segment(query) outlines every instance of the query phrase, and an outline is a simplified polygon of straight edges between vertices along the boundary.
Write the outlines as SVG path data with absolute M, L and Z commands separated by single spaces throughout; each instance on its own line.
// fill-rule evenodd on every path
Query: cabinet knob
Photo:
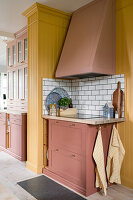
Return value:
M 77 157 L 73 154 L 70 156 L 75 157 Z
M 75 126 L 75 124 L 71 124 L 70 126 Z
M 60 122 L 56 121 L 57 124 Z
M 54 150 L 57 152 L 60 150 L 58 149 Z

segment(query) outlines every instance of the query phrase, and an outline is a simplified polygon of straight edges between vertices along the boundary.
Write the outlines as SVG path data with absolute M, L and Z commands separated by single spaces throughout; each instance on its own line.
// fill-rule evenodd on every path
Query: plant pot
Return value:
M 62 117 L 67 117 L 76 118 L 77 114 L 77 109 L 75 108 L 69 108 L 65 109 L 65 110 L 60 108 L 59 112 L 59 116 Z

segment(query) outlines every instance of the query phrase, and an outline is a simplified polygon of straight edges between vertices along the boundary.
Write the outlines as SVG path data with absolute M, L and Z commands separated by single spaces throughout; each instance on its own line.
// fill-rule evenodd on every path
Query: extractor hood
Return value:
M 116 50 L 115 39 L 115 35 L 116 30 L 115 25 L 115 0 L 96 0 L 82 7 L 73 13 L 71 21 L 66 38 L 56 71 L 56 77 L 77 78 L 89 77 L 105 75 L 110 75 L 115 74 L 116 65 L 115 58 Z

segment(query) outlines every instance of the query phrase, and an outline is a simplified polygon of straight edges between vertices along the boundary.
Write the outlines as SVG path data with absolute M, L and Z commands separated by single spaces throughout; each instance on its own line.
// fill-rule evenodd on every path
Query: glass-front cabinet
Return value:
M 27 29 L 26 27 L 14 34 L 15 35 L 15 39 L 11 41 L 7 42 L 7 48 L 6 46 L 7 56 L 7 64 L 8 82 L 8 92 L 7 107 L 13 109 L 18 109 L 26 111 L 27 109 L 28 87 L 27 89 L 27 61 L 28 55 Z
M 13 86 L 14 98 L 15 100 L 18 99 L 18 71 L 13 71 Z
M 27 62 L 28 49 L 27 48 L 27 38 L 25 38 L 24 41 L 24 61 Z
M 18 53 L 17 51 L 18 59 L 18 63 L 21 63 L 22 61 L 22 42 L 20 41 L 17 43 L 18 47 L 17 45 L 18 49 L 17 47 Z
M 22 100 L 24 99 L 24 77 L 23 70 L 25 69 L 19 69 L 18 72 L 18 78 L 19 82 L 18 80 L 19 88 L 18 86 L 19 90 L 18 88 L 19 94 L 19 99 Z
M 13 72 L 11 71 L 12 72 L 8 72 L 8 98 L 12 100 L 14 98 L 13 89 Z
M 12 46 L 13 56 L 13 65 L 16 65 L 16 46 L 14 45 Z

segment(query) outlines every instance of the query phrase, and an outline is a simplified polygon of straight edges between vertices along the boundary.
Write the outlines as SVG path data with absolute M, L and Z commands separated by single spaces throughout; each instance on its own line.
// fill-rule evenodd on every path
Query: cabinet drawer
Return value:
M 64 149 L 69 150 L 76 153 L 81 154 L 85 153 L 84 152 L 84 146 L 81 144 L 84 144 L 85 140 L 85 131 L 86 125 L 84 125 L 77 123 L 68 122 L 62 121 L 64 122 L 57 120 L 50 120 L 49 127 L 50 136 L 49 139 L 49 146 L 55 145 L 59 146 Z
M 5 121 L 6 123 L 6 113 L 0 113 L 0 119 L 1 121 Z
M 22 125 L 22 116 L 20 115 L 10 114 L 10 123 L 21 125 Z
M 51 149 L 49 149 L 50 158 L 49 162 L 49 166 L 53 172 L 67 180 L 77 185 L 81 186 L 85 186 L 85 180 L 84 171 L 85 173 L 84 164 L 84 160 L 83 162 L 84 157 L 79 156 L 79 155 L 72 152 L 61 149 L 59 147 L 55 146 Z

